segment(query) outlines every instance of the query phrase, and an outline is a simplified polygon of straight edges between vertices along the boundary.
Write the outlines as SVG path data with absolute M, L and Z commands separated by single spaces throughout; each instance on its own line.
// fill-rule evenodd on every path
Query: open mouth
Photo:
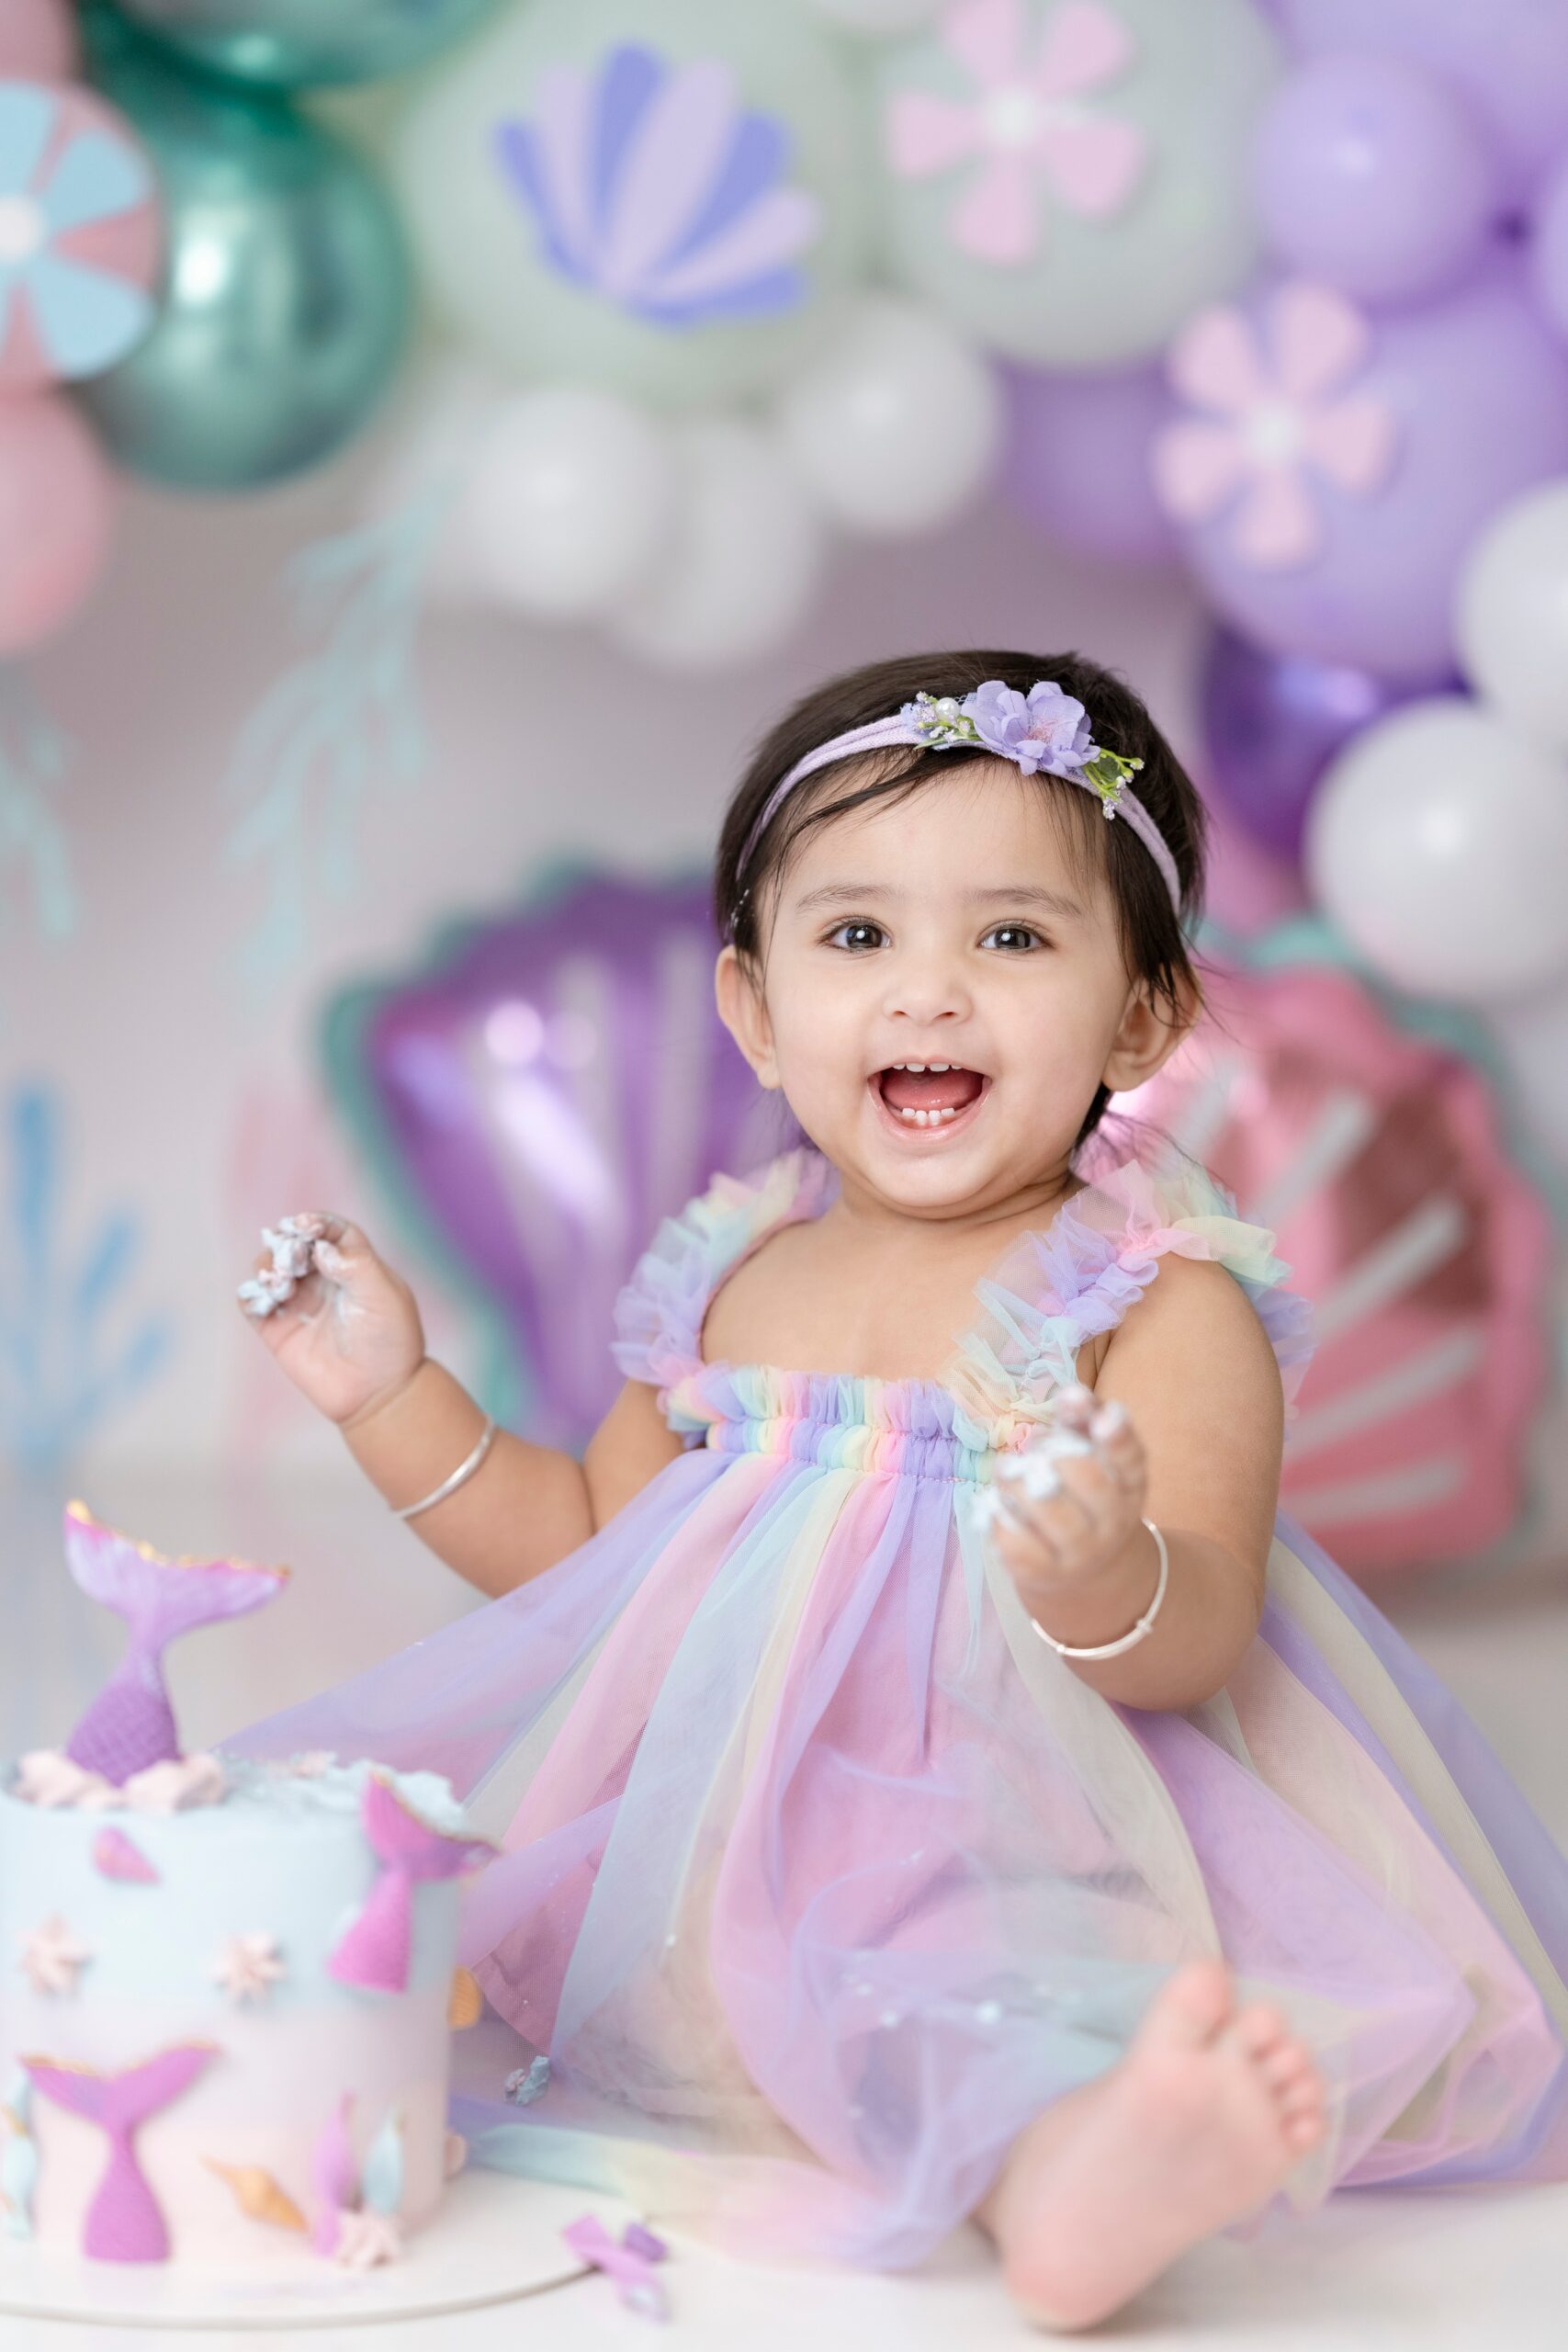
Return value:
M 957 1065 L 893 1065 L 877 1071 L 869 1081 L 890 1125 L 907 1134 L 944 1133 L 970 1122 L 990 1084 L 987 1075 Z

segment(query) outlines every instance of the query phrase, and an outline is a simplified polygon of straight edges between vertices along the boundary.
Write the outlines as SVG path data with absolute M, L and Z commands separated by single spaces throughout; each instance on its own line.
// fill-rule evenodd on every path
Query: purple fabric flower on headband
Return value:
M 1077 772 L 1096 750 L 1084 706 L 1054 682 L 1043 681 L 1033 684 L 1027 696 L 996 680 L 981 685 L 964 703 L 979 737 L 990 749 L 1015 761 L 1025 775 L 1046 771 L 1060 774 Z

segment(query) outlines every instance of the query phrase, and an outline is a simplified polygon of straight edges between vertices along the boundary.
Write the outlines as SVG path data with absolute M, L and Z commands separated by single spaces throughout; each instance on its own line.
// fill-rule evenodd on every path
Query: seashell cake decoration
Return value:
M 813 194 L 786 181 L 791 133 L 779 117 L 742 107 L 731 65 L 716 57 L 672 65 L 641 44 L 626 43 L 609 51 L 592 70 L 556 64 L 538 75 L 533 118 L 503 119 L 496 128 L 494 152 L 512 191 L 536 224 L 544 256 L 560 275 L 649 322 L 685 331 L 711 322 L 776 316 L 798 307 L 809 290 L 799 259 L 823 232 L 822 210 Z

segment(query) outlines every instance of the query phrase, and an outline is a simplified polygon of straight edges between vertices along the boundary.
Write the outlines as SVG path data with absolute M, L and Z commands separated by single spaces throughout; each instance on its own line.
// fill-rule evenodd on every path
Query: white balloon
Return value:
M 1515 734 L 1488 708 L 1454 695 L 1412 704 L 1369 728 L 1340 755 L 1319 786 L 1307 819 L 1305 862 L 1310 885 L 1322 906 L 1377 971 L 1402 989 L 1437 997 L 1480 1002 L 1499 1001 L 1549 985 L 1568 969 L 1563 878 L 1568 873 L 1568 765 Z
M 646 569 L 671 523 L 676 487 L 675 459 L 667 431 L 636 405 L 606 392 L 566 386 L 510 395 L 479 427 L 453 522 L 447 564 L 461 572 L 475 594 L 540 615 L 570 620 L 600 613 Z
M 1559 750 L 1568 750 L 1568 479 L 1531 491 L 1503 508 L 1477 542 L 1461 574 L 1458 593 L 1457 628 L 1462 663 L 1472 682 L 1517 730 Z
M 776 405 L 777 424 L 791 457 L 815 497 L 837 523 L 874 536 L 904 537 L 932 528 L 964 509 L 987 478 L 1000 437 L 1000 392 L 989 364 L 938 315 L 921 304 L 875 293 L 862 299 L 835 339 L 784 388 Z
M 1488 1017 L 1508 1062 L 1517 1091 L 1542 1142 L 1568 1166 L 1568 985 L 1494 1009 Z
M 757 426 L 731 417 L 683 421 L 673 432 L 680 469 L 675 526 L 669 543 L 610 618 L 614 640 L 655 666 L 694 672 L 740 662 L 769 649 L 788 635 L 805 612 L 819 572 L 825 545 L 821 524 L 779 445 Z
M 832 23 L 857 33 L 886 36 L 912 31 L 933 15 L 938 0 L 811 0 L 818 13 Z

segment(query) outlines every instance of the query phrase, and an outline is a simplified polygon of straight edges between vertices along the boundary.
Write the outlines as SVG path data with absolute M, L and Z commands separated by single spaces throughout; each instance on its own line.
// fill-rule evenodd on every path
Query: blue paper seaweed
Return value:
M 285 578 L 293 595 L 295 626 L 321 637 L 271 688 L 242 729 L 225 784 L 225 797 L 238 810 L 223 855 L 231 866 L 261 865 L 266 880 L 263 910 L 240 950 L 243 971 L 258 994 L 273 987 L 307 949 L 319 900 L 344 902 L 358 889 L 357 823 L 362 804 L 382 783 L 412 784 L 423 771 L 426 752 L 412 667 L 424 571 L 450 502 L 450 486 L 443 481 L 378 523 L 318 542 L 295 557 Z
M 62 1110 L 55 1091 L 41 1084 L 23 1084 L 10 1092 L 4 1116 L 7 1164 L 0 1209 L 8 1234 L 0 1268 L 0 1449 L 24 1473 L 47 1473 L 63 1463 L 92 1430 L 157 1373 L 170 1340 L 166 1324 L 152 1315 L 133 1318 L 128 1334 L 118 1313 L 141 1247 L 136 1219 L 124 1208 L 106 1213 L 74 1256 L 64 1237 L 65 1159 Z

